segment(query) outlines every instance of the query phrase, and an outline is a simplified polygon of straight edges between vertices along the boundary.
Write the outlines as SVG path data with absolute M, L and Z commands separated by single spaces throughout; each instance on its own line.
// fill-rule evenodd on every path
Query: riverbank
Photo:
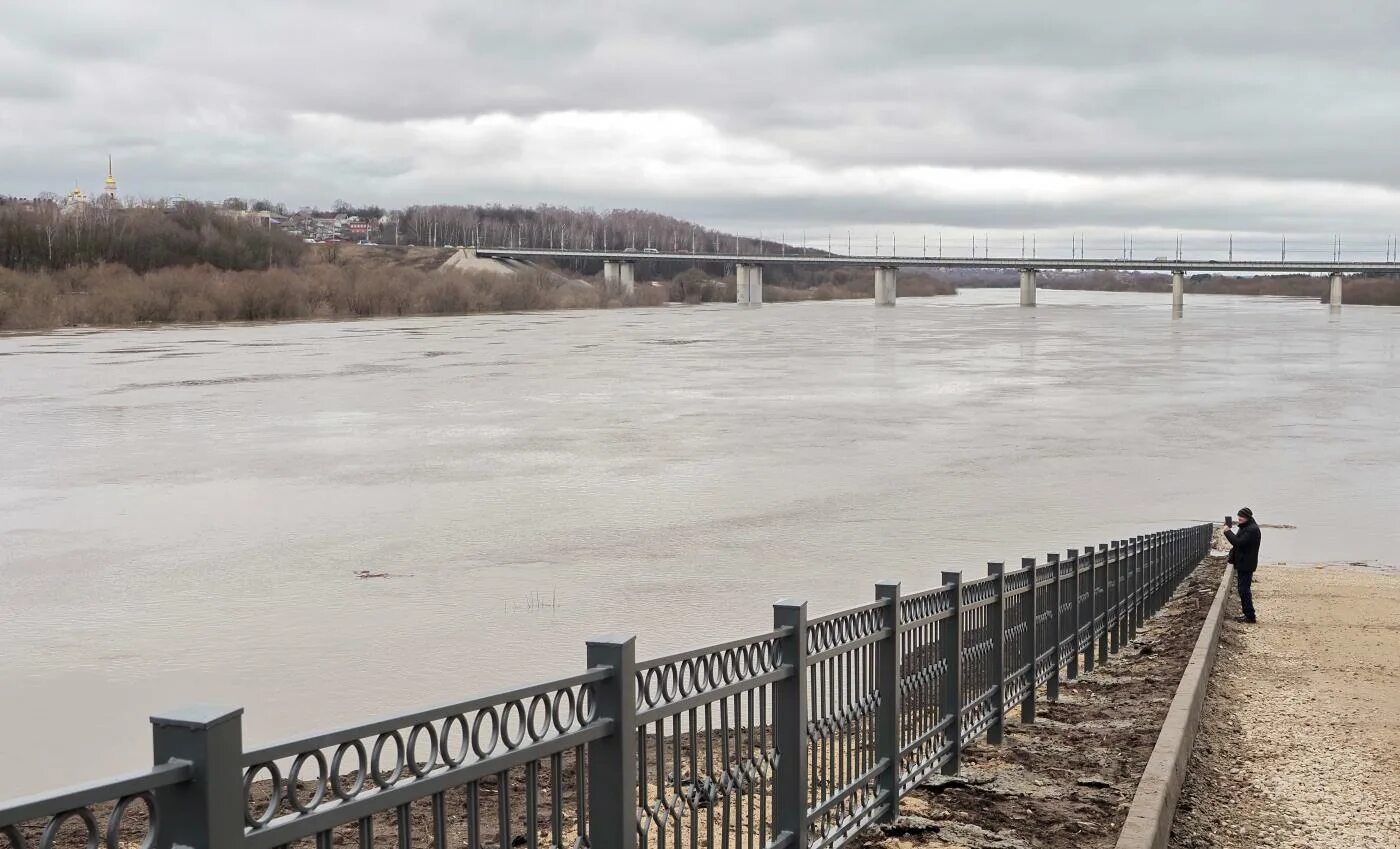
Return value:
M 37 331 L 81 327 L 121 327 L 234 322 L 458 315 L 568 309 L 594 309 L 735 301 L 734 277 L 715 278 L 691 268 L 669 279 L 638 281 L 634 291 L 625 295 L 608 289 L 601 279 L 573 277 L 571 272 L 533 266 L 493 270 L 440 268 L 451 252 L 432 248 L 391 248 L 334 245 L 310 253 L 297 265 L 231 272 L 206 265 L 163 268 L 142 274 L 114 264 L 31 272 L 0 269 L 0 331 Z M 873 298 L 873 269 L 839 270 L 815 285 L 764 285 L 765 302 Z M 920 274 L 908 274 L 900 285 L 902 297 L 918 297 L 957 294 L 954 285 Z
M 1133 794 L 1225 568 L 1222 557 L 1210 557 L 1182 582 L 1171 602 L 1140 631 L 1136 639 L 1094 671 L 1062 685 L 1059 702 L 1039 701 L 1036 723 L 1024 726 L 1009 716 L 1003 746 L 975 745 L 964 754 L 962 775 L 953 778 L 935 777 L 901 801 L 901 819 L 893 826 L 871 829 L 853 844 L 861 849 L 944 849 L 951 846 L 974 849 L 1074 849 L 1114 846 Z
M 1260 622 L 1256 627 L 1228 622 L 1171 837 L 1173 849 L 1241 849 L 1263 845 L 1280 849 L 1400 848 L 1400 571 L 1329 564 L 1261 568 L 1254 594 Z

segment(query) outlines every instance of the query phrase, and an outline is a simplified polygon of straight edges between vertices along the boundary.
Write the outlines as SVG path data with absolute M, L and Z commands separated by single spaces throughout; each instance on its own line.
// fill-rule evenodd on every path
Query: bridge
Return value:
M 788 265 L 822 267 L 875 267 L 875 300 L 878 305 L 894 306 L 897 294 L 897 273 L 899 268 L 964 268 L 1016 270 L 1020 272 L 1020 304 L 1029 308 L 1036 305 L 1037 276 L 1040 272 L 1069 270 L 1158 271 L 1172 274 L 1173 315 L 1181 315 L 1184 299 L 1184 279 L 1187 272 L 1223 272 L 1317 274 L 1330 275 L 1330 308 L 1341 309 L 1344 274 L 1400 273 L 1400 261 L 1276 260 L 1132 259 L 1098 259 L 1079 257 L 970 257 L 875 255 L 840 255 L 807 251 L 797 254 L 760 254 L 643 250 L 595 250 L 547 248 L 483 247 L 466 249 L 481 258 L 528 260 L 594 260 L 603 262 L 605 284 L 629 294 L 635 285 L 635 266 L 638 261 L 733 264 L 736 269 L 736 303 L 761 304 L 764 265 Z

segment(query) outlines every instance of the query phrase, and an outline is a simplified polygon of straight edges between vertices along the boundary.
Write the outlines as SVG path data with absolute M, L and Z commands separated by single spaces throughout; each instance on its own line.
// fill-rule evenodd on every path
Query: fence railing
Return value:
M 1023 561 L 1016 571 L 992 562 L 985 577 L 965 581 L 959 572 L 945 572 L 939 588 L 905 596 L 898 583 L 879 583 L 873 603 L 810 620 L 800 600 L 776 603 L 772 631 L 639 664 L 631 635 L 589 642 L 586 671 L 573 677 L 249 750 L 241 742 L 241 709 L 198 708 L 152 719 L 154 767 L 143 772 L 0 805 L 0 833 L 13 849 L 171 849 L 269 849 L 287 846 L 414 847 L 690 847 L 827 849 L 840 846 L 866 826 L 895 817 L 900 798 L 934 773 L 957 773 L 963 749 L 981 737 L 1000 742 L 1007 712 L 1032 723 L 1041 686 L 1055 700 L 1062 680 L 1090 670 L 1129 641 L 1208 551 L 1212 528 L 1207 523 Z

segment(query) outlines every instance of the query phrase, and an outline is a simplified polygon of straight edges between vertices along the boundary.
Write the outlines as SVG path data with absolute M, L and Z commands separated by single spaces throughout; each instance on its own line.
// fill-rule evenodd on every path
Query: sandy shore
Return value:
M 1255 590 L 1258 626 L 1228 622 L 1174 828 L 1172 846 L 1182 849 L 1252 847 L 1339 849 L 1400 847 L 1400 573 L 1330 565 L 1261 567 Z

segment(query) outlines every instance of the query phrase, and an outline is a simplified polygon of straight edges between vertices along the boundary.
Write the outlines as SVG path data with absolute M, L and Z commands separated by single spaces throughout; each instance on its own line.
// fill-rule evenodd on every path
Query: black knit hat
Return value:
M 1242 507 L 1237 511 L 1237 515 L 1245 517 L 1249 519 L 1253 519 L 1253 514 L 1251 509 L 1247 507 Z

